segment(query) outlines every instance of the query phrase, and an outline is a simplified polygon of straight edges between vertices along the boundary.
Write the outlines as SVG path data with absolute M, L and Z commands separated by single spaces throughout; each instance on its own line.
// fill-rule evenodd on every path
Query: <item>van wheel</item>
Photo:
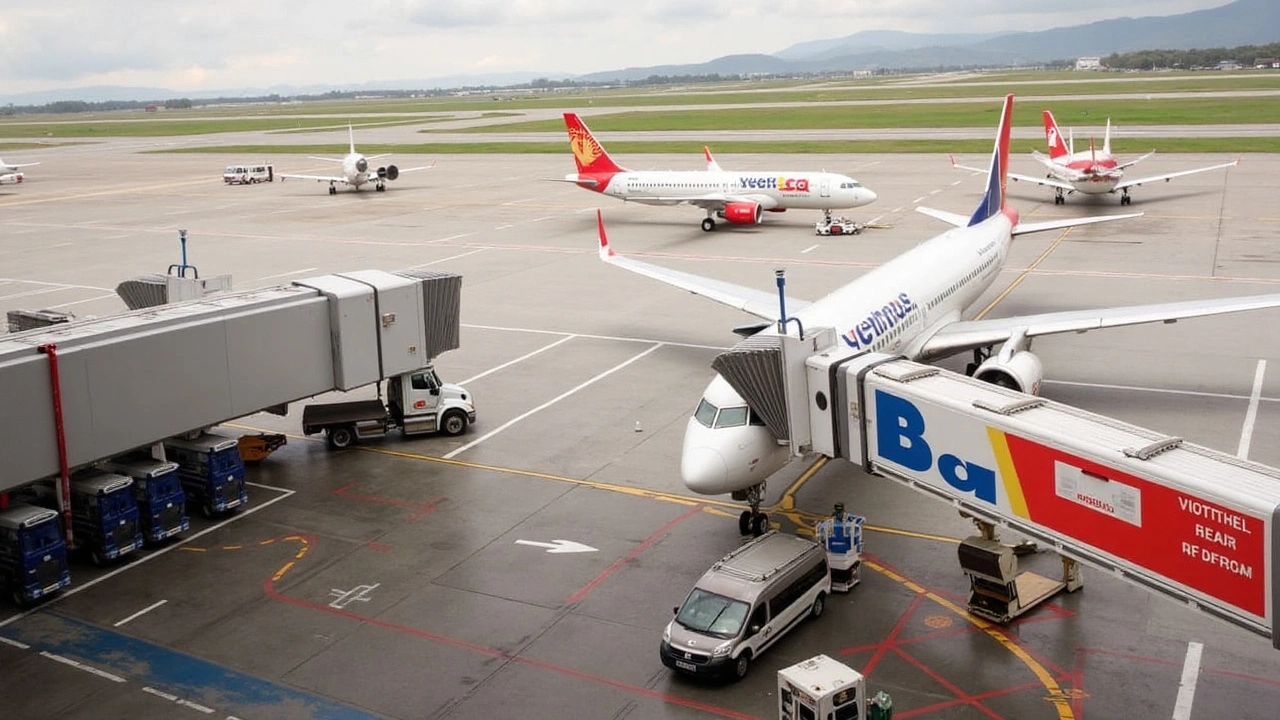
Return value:
M 454 410 L 445 414 L 441 427 L 441 431 L 446 435 L 451 436 L 457 436 L 466 431 L 467 421 L 465 416 L 462 412 Z
M 811 614 L 814 619 L 819 618 L 822 614 L 825 608 L 825 593 L 820 593 L 815 599 L 811 609 Z
M 327 443 L 331 449 L 344 449 L 352 445 L 354 441 L 354 433 L 351 427 L 343 425 L 327 429 L 326 433 Z
M 749 670 L 751 662 L 751 655 L 749 651 L 745 651 L 735 661 L 733 669 L 735 679 L 740 680 L 746 676 Z

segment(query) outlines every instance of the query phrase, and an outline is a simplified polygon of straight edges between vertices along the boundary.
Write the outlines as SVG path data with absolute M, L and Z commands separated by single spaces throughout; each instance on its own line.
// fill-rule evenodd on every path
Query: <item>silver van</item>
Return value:
M 771 531 L 727 554 L 702 576 L 681 606 L 673 609 L 674 617 L 664 631 L 659 655 L 668 668 L 694 675 L 744 677 L 754 659 L 807 616 L 820 617 L 831 586 L 826 554 L 820 545 L 803 538 Z

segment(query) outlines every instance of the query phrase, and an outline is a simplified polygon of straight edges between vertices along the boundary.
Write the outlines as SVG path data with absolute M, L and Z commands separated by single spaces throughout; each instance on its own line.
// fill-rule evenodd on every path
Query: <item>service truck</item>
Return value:
M 106 565 L 143 547 L 138 507 L 133 492 L 133 480 L 125 475 L 91 467 L 72 474 L 69 480 L 70 500 L 74 548 L 86 552 L 96 565 Z M 34 503 L 53 510 L 59 510 L 58 497 L 61 490 L 57 480 L 48 480 L 35 483 L 27 487 L 24 494 Z
M 145 456 L 127 456 L 104 463 L 104 468 L 133 478 L 134 495 L 137 502 L 144 539 L 147 544 L 156 544 L 188 530 L 190 525 L 185 502 L 186 496 L 182 486 L 178 463 L 158 460 Z
M 330 449 L 345 449 L 359 440 L 380 437 L 399 427 L 405 436 L 438 432 L 453 436 L 461 435 L 475 421 L 476 413 L 470 393 L 460 385 L 442 382 L 432 366 L 390 378 L 386 388 L 386 403 L 378 399 L 307 405 L 303 413 L 303 432 L 308 435 L 324 431 Z
M 71 581 L 61 523 L 57 511 L 32 505 L 19 503 L 0 510 L 0 585 L 6 589 L 15 604 L 22 607 L 70 585 Z
M 204 432 L 192 438 L 174 437 L 163 440 L 165 456 L 179 465 L 179 475 L 188 499 L 199 506 L 206 517 L 215 517 L 247 503 L 248 499 L 245 478 L 246 473 L 237 439 L 211 433 Z

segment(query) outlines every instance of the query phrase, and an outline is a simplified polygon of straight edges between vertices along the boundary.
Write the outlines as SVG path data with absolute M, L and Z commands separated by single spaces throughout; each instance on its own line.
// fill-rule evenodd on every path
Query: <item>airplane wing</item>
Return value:
M 1011 235 L 1015 236 L 1019 235 L 1103 222 L 1140 217 L 1144 213 L 1133 213 L 1130 214 L 1099 216 L 1083 218 L 1068 218 L 1032 223 L 1020 222 L 1011 229 Z M 916 211 L 957 227 L 966 227 L 970 219 L 966 216 L 923 206 L 916 206 Z
M 331 158 L 312 156 L 308 156 L 308 159 L 330 162 L 343 163 L 345 159 L 339 158 Z
M 609 244 L 601 213 L 598 209 L 599 256 L 602 261 L 707 298 L 769 321 L 776 321 L 778 316 L 778 295 L 773 292 L 766 292 L 704 277 L 657 266 L 616 254 Z M 811 303 L 788 295 L 787 302 L 794 309 L 800 309 Z
M 320 182 L 327 182 L 348 184 L 347 178 L 340 176 L 325 176 L 298 174 L 292 174 L 278 173 L 277 177 L 284 179 L 290 178 L 293 179 L 303 179 L 314 180 Z
M 1178 177 L 1231 167 L 1240 163 L 1238 158 L 1231 162 L 1217 165 L 1154 176 L 1129 180 L 1123 180 L 1115 185 L 1115 190 L 1138 186 L 1143 184 L 1170 180 Z
M 1115 169 L 1122 170 L 1132 166 L 1154 155 L 1156 151 L 1154 150 L 1141 156 L 1129 161 L 1117 165 Z
M 40 162 L 33 162 L 31 163 L 6 163 L 0 164 L 0 168 L 7 168 L 12 170 L 16 170 L 21 168 L 35 166 L 41 164 Z
M 1006 172 L 1007 178 L 1011 180 L 1027 182 L 1044 186 L 1059 188 L 1069 191 L 1074 192 L 1075 188 L 1071 184 L 1052 178 L 1041 178 L 1019 174 L 1011 172 Z M 957 163 L 952 156 L 951 161 L 953 168 L 984 174 L 988 173 L 987 169 L 968 166 Z M 1034 155 L 1038 154 L 1033 152 Z
M 920 353 L 923 359 L 935 359 L 967 350 L 1002 343 L 1019 331 L 1024 331 L 1027 338 L 1064 333 L 1083 333 L 1091 330 L 1159 322 L 1171 323 L 1184 319 L 1270 308 L 1280 307 L 1280 294 L 1269 294 L 1097 309 L 1064 311 L 1007 318 L 961 321 L 945 326 L 924 342 Z

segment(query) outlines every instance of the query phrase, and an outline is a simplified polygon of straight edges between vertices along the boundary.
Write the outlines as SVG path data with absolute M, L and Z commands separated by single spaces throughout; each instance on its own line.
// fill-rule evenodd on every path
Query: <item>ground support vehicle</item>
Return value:
M 360 440 L 381 437 L 399 427 L 405 436 L 439 432 L 451 436 L 461 435 L 476 418 L 476 411 L 469 392 L 459 385 L 442 382 L 431 366 L 421 370 L 390 378 L 387 382 L 386 402 L 376 399 L 308 405 L 303 412 L 303 430 L 306 435 L 325 432 L 328 446 L 332 449 L 346 448 Z
M 0 586 L 4 587 L 15 604 L 22 607 L 69 586 L 71 581 L 61 522 L 56 511 L 32 505 L 19 503 L 0 510 Z
M 133 480 L 126 475 L 95 468 L 87 468 L 72 475 L 69 480 L 73 549 L 85 551 L 96 565 L 106 565 L 139 549 L 144 545 L 137 503 L 134 495 Z M 59 510 L 58 496 L 61 490 L 57 480 L 46 480 L 32 485 L 18 495 L 28 497 L 31 502 L 53 510 Z
M 137 502 L 144 540 L 148 544 L 156 544 L 188 530 L 190 525 L 186 509 L 186 495 L 183 489 L 178 464 L 174 462 L 156 460 L 149 457 L 115 459 L 104 464 L 104 468 L 131 477 L 133 481 L 134 495 Z
M 866 226 L 856 222 L 846 217 L 839 216 L 835 217 L 825 218 L 815 223 L 815 234 L 822 236 L 843 235 L 854 235 L 859 234 Z
M 179 474 L 188 499 L 199 506 L 206 517 L 215 517 L 247 503 L 248 499 L 245 483 L 245 467 L 240 453 L 237 439 L 210 433 L 202 433 L 191 439 L 175 437 L 163 441 L 166 458 L 179 464 Z
M 271 164 L 257 164 L 255 165 L 236 165 L 228 166 L 224 172 L 223 179 L 225 184 L 254 184 L 274 181 L 274 170 Z

